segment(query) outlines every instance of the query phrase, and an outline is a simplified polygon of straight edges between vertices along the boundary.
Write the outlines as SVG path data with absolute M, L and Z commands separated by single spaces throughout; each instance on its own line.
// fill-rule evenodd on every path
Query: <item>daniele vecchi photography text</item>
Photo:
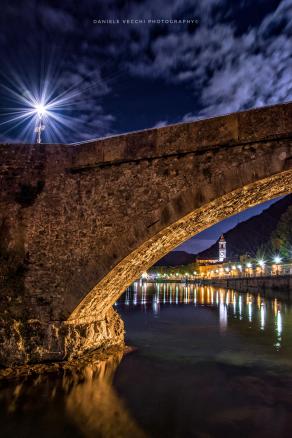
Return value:
M 97 18 L 93 19 L 93 24 L 196 24 L 200 23 L 198 18 L 183 19 L 171 19 L 159 18 L 153 19 L 155 18 L 141 19 L 128 18 L 120 19 L 108 19 Z

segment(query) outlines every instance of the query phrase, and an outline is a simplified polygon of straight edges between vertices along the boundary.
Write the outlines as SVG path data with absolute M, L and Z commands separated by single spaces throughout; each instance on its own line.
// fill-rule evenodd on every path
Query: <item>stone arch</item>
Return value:
M 137 279 L 144 271 L 148 269 L 157 261 L 177 246 L 203 230 L 219 222 L 248 208 L 272 199 L 292 192 L 292 170 L 288 170 L 249 184 L 221 196 L 185 214 L 186 207 L 196 199 L 196 192 L 186 192 L 177 199 L 172 201 L 161 213 L 161 223 L 165 222 L 167 215 L 167 223 L 172 216 L 177 216 L 179 209 L 181 217 L 163 228 L 143 243 L 120 262 L 94 287 L 75 309 L 67 320 L 67 324 L 88 323 L 93 321 L 103 313 L 105 314 L 108 310 L 131 283 Z

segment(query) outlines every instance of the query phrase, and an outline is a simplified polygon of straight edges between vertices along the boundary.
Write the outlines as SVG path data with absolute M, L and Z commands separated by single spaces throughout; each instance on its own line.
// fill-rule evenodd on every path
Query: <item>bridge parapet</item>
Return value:
M 171 155 L 177 155 L 196 152 L 201 153 L 208 150 L 211 152 L 221 146 L 229 146 L 241 144 L 245 144 L 290 137 L 292 133 L 292 104 L 286 104 L 268 107 L 186 123 L 181 123 L 159 128 L 154 128 L 136 132 L 119 135 L 93 141 L 76 144 L 77 151 L 72 165 L 78 167 L 100 164 L 117 164 L 121 162 L 131 162 L 146 159 L 153 159 Z

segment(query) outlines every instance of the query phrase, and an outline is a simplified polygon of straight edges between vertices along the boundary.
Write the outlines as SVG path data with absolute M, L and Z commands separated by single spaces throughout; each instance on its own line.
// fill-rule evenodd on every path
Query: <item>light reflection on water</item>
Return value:
M 292 409 L 292 310 L 288 292 L 269 299 L 261 290 L 256 293 L 244 293 L 212 287 L 178 283 L 161 284 L 137 283 L 134 287 L 130 287 L 115 305 L 125 322 L 127 343 L 138 347 L 138 352 L 124 359 L 118 369 L 115 378 L 115 385 L 119 393 L 126 398 L 128 407 L 142 428 L 152 437 L 257 437 L 292 437 L 291 413 Z
M 156 317 L 165 308 L 171 305 L 193 305 L 196 307 L 200 307 L 204 306 L 218 313 L 218 319 L 221 331 L 225 331 L 229 323 L 233 326 L 235 319 L 243 322 L 242 327 L 245 327 L 247 323 L 251 330 L 269 331 L 271 343 L 278 352 L 281 348 L 283 343 L 283 326 L 290 324 L 291 316 L 291 306 L 287 301 L 282 303 L 278 298 L 271 299 L 265 297 L 264 293 L 240 293 L 236 291 L 217 288 L 210 286 L 199 286 L 194 284 L 172 283 L 157 283 L 135 282 L 115 304 L 117 309 L 121 309 L 122 313 L 128 308 L 132 311 L 140 309 L 143 312 L 152 312 Z M 292 342 L 292 337 L 287 333 L 289 337 Z
M 135 422 L 124 403 L 115 390 L 112 383 L 115 372 L 123 356 L 123 352 L 118 352 L 104 360 L 98 360 L 92 355 L 89 362 L 80 367 L 64 370 L 56 374 L 42 374 L 35 376 L 28 376 L 17 381 L 3 382 L 0 387 L 0 410 L 1 437 L 39 437 L 41 432 L 42 437 L 104 437 L 114 438 L 118 436 L 143 438 L 145 434 Z
M 212 437 L 291 437 L 292 385 L 292 307 L 288 300 L 277 297 L 267 298 L 262 291 L 254 294 L 188 284 L 174 283 L 164 284 L 136 283 L 126 291 L 115 306 L 125 322 L 127 344 L 137 347 L 137 351 L 123 358 L 120 352 L 102 361 L 97 361 L 94 355 L 87 361 L 75 368 L 54 374 L 25 377 L 12 382 L 0 382 L 0 438 L 19 437 L 23 438 L 50 437 L 79 438 L 83 437 L 126 438 L 153 437 L 157 438 Z

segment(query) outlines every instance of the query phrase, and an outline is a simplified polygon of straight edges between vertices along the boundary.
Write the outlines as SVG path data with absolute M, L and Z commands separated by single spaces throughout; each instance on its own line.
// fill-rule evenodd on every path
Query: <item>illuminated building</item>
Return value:
M 226 241 L 223 234 L 222 235 L 219 241 L 219 262 L 223 262 L 226 258 Z

